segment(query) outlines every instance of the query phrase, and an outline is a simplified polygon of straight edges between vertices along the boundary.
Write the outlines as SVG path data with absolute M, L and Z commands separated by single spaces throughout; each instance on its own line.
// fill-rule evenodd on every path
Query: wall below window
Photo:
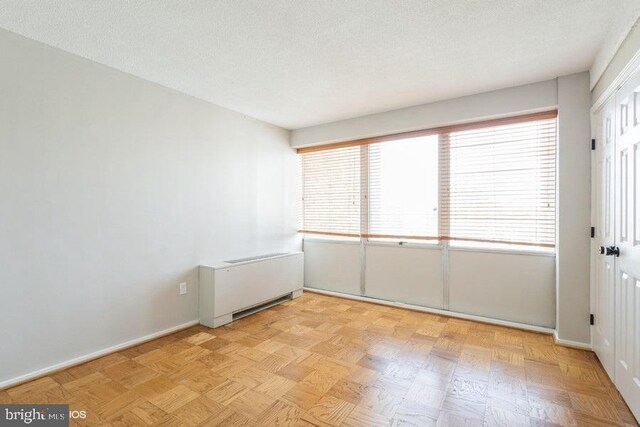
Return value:
M 395 246 L 368 244 L 365 248 L 365 289 L 364 296 L 437 308 L 443 308 L 443 287 L 442 250 L 438 248 Z
M 555 256 L 548 254 L 490 252 L 464 249 L 445 249 L 439 246 L 408 246 L 368 243 L 362 247 L 359 242 L 336 242 L 306 239 L 304 243 L 305 259 L 305 286 L 320 289 L 439 309 L 447 309 L 456 312 L 550 328 L 555 328 Z M 364 274 L 364 292 L 361 291 L 361 268 Z
M 449 309 L 458 312 L 552 328 L 555 328 L 555 256 L 544 254 L 507 253 L 451 249 L 449 253 L 448 261 L 449 269 L 448 285 L 449 289 Z
M 305 257 L 304 274 L 306 286 L 335 291 L 353 295 L 360 295 L 361 291 L 360 245 L 354 242 L 338 242 L 332 243 L 328 242 L 307 240 L 304 244 Z
M 0 29 L 0 259 L 0 383 L 199 319 L 197 266 L 225 259 L 300 249 L 296 229 L 296 154 L 288 144 L 289 132 Z M 188 282 L 188 295 L 179 296 L 179 282 Z

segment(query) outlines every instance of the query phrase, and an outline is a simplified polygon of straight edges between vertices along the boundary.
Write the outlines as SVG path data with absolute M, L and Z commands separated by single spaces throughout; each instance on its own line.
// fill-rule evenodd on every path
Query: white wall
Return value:
M 496 253 L 456 249 L 449 250 L 449 309 L 453 311 L 550 328 L 554 328 L 556 321 L 555 317 L 556 311 L 553 302 L 555 298 L 555 257 L 535 254 Z
M 521 86 L 493 91 L 474 95 L 375 114 L 294 130 L 291 135 L 291 146 L 296 147 L 308 146 L 423 129 L 480 119 L 486 119 L 511 115 L 515 112 L 533 112 L 548 109 L 557 105 L 557 83 L 555 79 Z
M 16 35 L 0 29 L 0 325 L 0 383 L 11 378 L 199 318 L 196 265 L 220 260 L 300 248 L 296 236 L 296 155 L 288 144 L 288 132 Z M 178 283 L 187 280 L 189 293 L 178 297 Z
M 602 61 L 609 58 L 611 62 L 593 63 L 591 79 L 592 85 L 592 104 L 600 103 L 604 102 L 606 97 L 623 82 L 618 81 L 618 77 L 625 72 L 630 65 L 636 66 L 640 65 L 640 20 L 637 20 L 624 39 L 617 50 L 612 52 L 602 51 L 598 54 L 598 58 Z M 597 80 L 593 80 L 597 72 L 594 68 L 602 69 L 597 76 Z M 640 5 L 638 9 L 640 14 Z
M 589 345 L 589 226 L 590 157 L 589 146 L 589 73 L 585 72 L 547 81 L 351 119 L 292 131 L 291 144 L 295 147 L 307 146 L 434 127 L 463 122 L 543 110 L 555 107 L 559 109 L 558 148 L 559 165 L 558 180 L 558 221 L 556 279 L 550 273 L 548 256 L 536 263 L 537 274 L 532 273 L 532 280 L 505 280 L 499 265 L 503 262 L 511 263 L 505 270 L 518 266 L 497 252 L 478 274 L 492 273 L 499 282 L 493 286 L 485 285 L 486 294 L 475 300 L 476 307 L 472 306 L 475 289 L 462 286 L 464 278 L 473 276 L 473 270 L 450 259 L 449 275 L 453 274 L 453 280 L 461 278 L 459 284 L 444 277 L 443 306 L 471 313 L 482 313 L 486 316 L 557 328 L 561 339 Z M 514 293 L 511 302 L 518 308 L 531 302 L 530 309 L 517 314 L 500 299 L 505 298 L 505 288 Z M 531 289 L 540 289 L 536 299 L 531 299 Z M 305 252 L 309 260 L 315 259 L 308 251 L 305 242 Z M 403 280 L 397 280 L 394 287 L 403 287 Z M 367 255 L 367 270 L 372 269 Z M 453 272 L 453 268 L 462 270 Z
M 591 191 L 590 97 L 588 72 L 558 78 L 558 91 L 559 112 L 558 121 L 557 182 L 557 220 L 556 224 L 557 256 L 557 334 L 560 339 L 582 343 L 590 343 L 590 326 L 589 322 L 590 304 L 590 257 Z
M 393 245 L 386 243 L 368 243 L 363 246 L 356 242 L 341 242 L 326 240 L 305 239 L 305 286 L 314 288 L 439 309 L 549 328 L 554 328 L 556 320 L 555 299 L 555 258 L 554 254 L 518 253 L 508 253 L 496 251 L 445 248 L 438 245 Z M 361 274 L 364 274 L 364 293 L 361 289 Z
M 629 57 L 625 60 L 620 56 L 627 56 L 630 47 L 634 45 L 633 39 L 637 43 L 640 39 L 640 3 L 636 0 L 627 0 L 622 2 L 615 2 L 618 12 L 610 25 L 609 30 L 601 44 L 590 70 L 590 86 L 593 91 L 601 93 L 602 85 L 619 74 L 620 68 L 627 64 Z
M 356 242 L 336 241 L 338 242 L 306 240 L 304 244 L 305 257 L 304 280 L 305 286 L 345 293 L 353 295 L 360 295 L 361 289 L 360 244 Z
M 368 244 L 366 248 L 365 279 L 365 296 L 382 299 L 442 309 L 444 304 L 442 252 L 441 248 L 397 246 Z

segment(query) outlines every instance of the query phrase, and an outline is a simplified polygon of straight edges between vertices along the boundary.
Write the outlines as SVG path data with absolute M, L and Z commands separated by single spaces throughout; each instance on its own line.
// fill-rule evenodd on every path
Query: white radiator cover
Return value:
M 277 303 L 279 299 L 291 299 L 302 295 L 303 281 L 304 255 L 301 251 L 283 254 L 274 254 L 240 260 L 225 261 L 209 266 L 199 266 L 199 305 L 200 323 L 206 326 L 214 328 L 231 322 L 238 313 L 243 313 L 253 308 L 259 309 L 268 307 L 270 302 Z

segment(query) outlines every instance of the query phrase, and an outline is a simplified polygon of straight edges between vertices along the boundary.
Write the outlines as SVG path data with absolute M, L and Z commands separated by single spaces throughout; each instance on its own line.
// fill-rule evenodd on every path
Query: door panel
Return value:
M 614 148 L 614 134 L 613 129 L 615 106 L 613 99 L 594 117 L 595 128 L 594 133 L 600 143 L 596 145 L 595 162 L 596 179 L 595 204 L 596 208 L 594 222 L 596 226 L 595 245 L 594 251 L 601 246 L 610 246 L 614 244 L 615 225 L 614 216 L 614 173 L 615 169 Z M 614 291 L 615 273 L 614 258 L 605 256 L 596 256 L 595 261 L 594 292 L 594 310 L 595 318 L 592 341 L 594 350 L 611 379 L 614 380 Z
M 615 174 L 615 240 L 620 251 L 619 257 L 615 258 L 616 279 L 614 309 L 616 314 L 615 331 L 615 362 L 614 367 L 615 383 L 636 417 L 640 419 L 640 243 L 638 233 L 638 210 L 640 186 L 637 185 L 639 181 L 640 167 L 638 151 L 640 147 L 640 70 L 620 88 L 616 96 L 615 156 L 618 169 Z M 629 235 L 633 230 L 633 238 Z

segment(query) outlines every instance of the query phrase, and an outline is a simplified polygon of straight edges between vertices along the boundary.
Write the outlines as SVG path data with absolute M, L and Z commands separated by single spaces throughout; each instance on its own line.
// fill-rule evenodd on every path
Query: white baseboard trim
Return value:
M 560 339 L 556 330 L 553 334 L 554 340 L 555 343 L 562 346 L 574 348 L 583 350 L 587 350 L 592 351 L 592 345 L 588 343 L 584 343 L 570 340 Z
M 420 306 L 398 302 L 394 302 L 367 297 L 358 296 L 336 292 L 312 288 L 304 287 L 303 289 L 310 292 L 366 302 L 395 307 L 408 309 L 410 310 L 435 314 L 490 324 L 541 333 L 551 335 L 555 333 L 554 329 L 532 325 L 490 318 L 474 315 L 439 309 Z
M 21 384 L 53 373 L 73 366 L 78 365 L 133 346 L 191 327 L 199 324 L 199 320 L 195 320 L 186 323 L 128 341 L 123 343 L 108 347 L 89 354 L 78 357 L 53 365 L 13 378 L 0 382 L 0 390 Z

